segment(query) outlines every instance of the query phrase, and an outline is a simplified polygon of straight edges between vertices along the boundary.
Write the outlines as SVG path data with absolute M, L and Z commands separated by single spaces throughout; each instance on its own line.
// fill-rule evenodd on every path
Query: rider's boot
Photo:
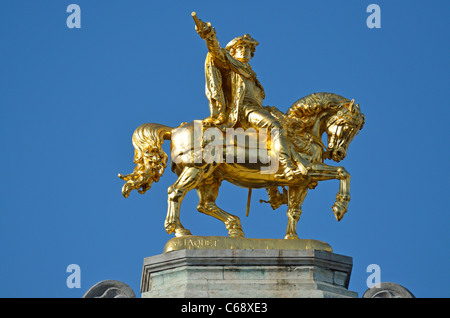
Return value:
M 308 171 L 300 162 L 298 166 L 292 161 L 287 140 L 286 133 L 284 129 L 280 129 L 278 137 L 274 140 L 275 146 L 278 150 L 279 154 L 279 160 L 282 170 L 281 168 L 282 173 L 287 180 L 290 181 L 297 178 L 308 174 Z
M 294 164 L 290 157 L 280 153 L 279 157 L 279 161 L 281 166 L 281 171 L 282 171 L 285 178 L 289 181 L 293 180 L 307 174 L 308 172 L 304 166 L 302 165 L 298 165 L 300 166 L 294 165 Z

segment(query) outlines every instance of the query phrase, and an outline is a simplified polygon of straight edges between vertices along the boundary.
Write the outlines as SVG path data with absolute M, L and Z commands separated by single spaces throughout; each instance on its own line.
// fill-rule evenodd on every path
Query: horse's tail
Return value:
M 167 154 L 163 151 L 162 146 L 164 140 L 170 140 L 172 128 L 159 124 L 151 123 L 147 123 L 138 127 L 133 134 L 132 138 L 132 142 L 135 149 L 134 162 L 136 166 L 131 174 L 125 175 L 119 174 L 120 178 L 126 181 L 122 189 L 122 193 L 125 198 L 129 196 L 130 192 L 134 189 L 143 194 L 150 189 L 153 182 L 158 182 L 166 167 L 168 159 Z

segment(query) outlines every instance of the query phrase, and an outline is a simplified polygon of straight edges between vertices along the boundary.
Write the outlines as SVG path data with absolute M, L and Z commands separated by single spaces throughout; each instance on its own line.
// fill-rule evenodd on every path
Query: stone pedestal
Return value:
M 270 250 L 242 249 L 230 250 L 189 249 L 173 251 L 163 254 L 145 258 L 143 268 L 141 284 L 141 296 L 154 298 L 163 297 L 194 298 L 284 298 L 307 297 L 321 298 L 330 297 L 358 297 L 357 293 L 347 289 L 349 283 L 352 266 L 352 258 L 326 251 L 318 250 Z

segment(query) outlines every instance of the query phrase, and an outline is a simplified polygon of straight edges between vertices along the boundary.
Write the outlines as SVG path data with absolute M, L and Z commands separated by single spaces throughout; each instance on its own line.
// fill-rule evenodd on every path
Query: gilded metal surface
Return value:
M 253 57 L 258 42 L 248 34 L 234 39 L 224 48 L 220 47 L 215 30 L 210 23 L 204 23 L 193 14 L 197 33 L 205 40 L 208 51 L 205 63 L 206 91 L 211 114 L 208 118 L 183 124 L 174 128 L 159 124 L 149 123 L 139 126 L 134 133 L 132 139 L 135 150 L 134 162 L 136 166 L 131 174 L 118 176 L 126 182 L 121 191 L 126 198 L 134 188 L 142 194 L 149 190 L 153 182 L 157 182 L 165 170 L 169 156 L 162 150 L 162 143 L 166 140 L 171 140 L 171 169 L 179 178 L 168 190 L 168 210 L 164 228 L 169 234 L 174 233 L 177 238 L 192 234 L 180 222 L 180 205 L 187 192 L 195 188 L 199 197 L 198 211 L 216 218 L 224 223 L 230 237 L 243 239 L 244 235 L 239 218 L 219 208 L 215 203 L 222 181 L 227 181 L 235 185 L 250 189 L 265 188 L 269 196 L 268 202 L 274 210 L 286 203 L 288 221 L 285 239 L 298 239 L 297 226 L 302 211 L 301 207 L 309 189 L 314 189 L 320 181 L 335 179 L 340 181 L 339 191 L 332 209 L 337 220 L 341 220 L 347 210 L 350 199 L 350 174 L 341 166 L 336 167 L 325 164 L 324 160 L 328 159 L 338 162 L 346 157 L 349 144 L 364 125 L 364 116 L 356 102 L 332 93 L 314 93 L 299 99 L 284 113 L 275 107 L 263 106 L 265 92 L 255 73 L 248 62 Z M 327 143 L 322 142 L 322 135 L 327 135 Z
M 268 249 L 291 250 L 319 250 L 332 252 L 331 246 L 325 242 L 309 239 L 286 240 L 284 239 L 263 239 L 241 238 L 237 238 L 217 236 L 190 236 L 176 237 L 169 240 L 164 247 L 163 253 L 179 250 L 190 249 Z

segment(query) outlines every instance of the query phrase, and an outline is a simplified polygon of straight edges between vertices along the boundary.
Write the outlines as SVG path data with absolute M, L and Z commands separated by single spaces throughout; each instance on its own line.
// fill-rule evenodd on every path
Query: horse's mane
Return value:
M 303 124 L 307 126 L 315 121 L 316 115 L 320 113 L 321 111 L 331 109 L 338 110 L 351 101 L 337 94 L 322 92 L 318 93 L 314 93 L 304 97 L 296 101 L 288 110 L 286 114 L 289 119 L 301 120 Z
M 311 94 L 297 100 L 288 110 L 285 114 L 275 107 L 266 106 L 265 108 L 289 130 L 302 131 L 314 124 L 317 118 L 317 115 L 323 111 L 331 109 L 338 111 L 343 107 L 350 102 L 350 100 L 339 95 L 332 93 L 321 92 Z

